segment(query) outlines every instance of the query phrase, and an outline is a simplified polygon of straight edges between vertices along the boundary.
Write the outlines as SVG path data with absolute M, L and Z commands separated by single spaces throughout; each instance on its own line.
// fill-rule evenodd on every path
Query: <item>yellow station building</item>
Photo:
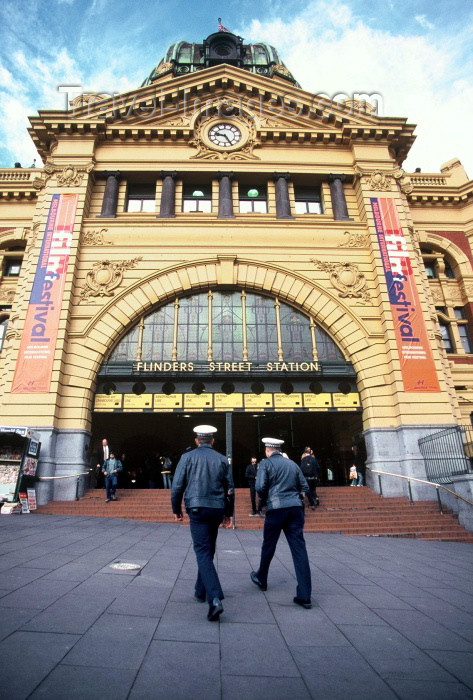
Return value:
M 414 127 L 405 118 L 378 116 L 374 105 L 354 98 L 336 102 L 303 91 L 272 47 L 262 43 L 248 44 L 232 33 L 219 31 L 199 43 L 178 42 L 138 89 L 122 95 L 85 94 L 70 100 L 66 111 L 42 111 L 31 119 L 30 134 L 45 164 L 41 169 L 0 169 L 0 321 L 2 325 L 0 419 L 2 430 L 25 425 L 41 436 L 38 476 L 66 476 L 86 471 L 95 461 L 94 453 L 103 436 L 136 469 L 151 449 L 177 456 L 190 442 L 195 422 L 212 422 L 219 428 L 220 448 L 232 457 L 236 482 L 243 486 L 242 470 L 267 434 L 285 438 L 285 450 L 298 462 L 303 446 L 310 444 L 322 463 L 324 484 L 346 484 L 352 444 L 363 450 L 368 468 L 424 479 L 430 476 L 418 441 L 470 422 L 473 402 L 473 347 L 471 338 L 473 290 L 473 185 L 457 158 L 442 166 L 440 173 L 406 173 L 401 166 L 414 140 Z M 37 481 L 37 502 L 75 498 L 75 478 Z M 468 472 L 468 446 L 441 447 L 454 472 Z M 386 480 L 385 496 L 406 493 L 405 480 Z M 453 488 L 468 494 L 471 473 L 453 476 Z M 427 487 L 413 485 L 420 497 L 435 498 Z M 368 470 L 367 484 L 377 490 L 379 480 Z

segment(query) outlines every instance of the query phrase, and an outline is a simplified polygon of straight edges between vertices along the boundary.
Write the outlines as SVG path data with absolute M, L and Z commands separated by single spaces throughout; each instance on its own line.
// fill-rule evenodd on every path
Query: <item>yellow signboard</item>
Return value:
M 192 411 L 201 411 L 206 408 L 210 409 L 213 408 L 213 395 L 204 393 L 199 395 L 195 394 L 184 394 L 184 406 L 185 410 Z
M 302 393 L 293 393 L 288 395 L 283 393 L 274 393 L 274 406 L 276 410 L 291 410 L 298 409 L 302 408 Z
M 335 408 L 355 409 L 360 406 L 360 398 L 358 393 L 350 393 L 346 394 L 338 393 L 333 393 L 333 404 Z
M 326 410 L 332 407 L 332 395 L 329 393 L 322 393 L 318 394 L 308 393 L 303 394 L 304 407 L 313 410 Z
M 273 395 L 269 393 L 264 393 L 260 394 L 244 394 L 244 403 L 245 409 L 253 411 L 263 411 L 268 409 L 272 409 L 273 405 Z
M 124 411 L 141 411 L 146 408 L 152 408 L 152 404 L 153 398 L 152 394 L 143 394 L 139 395 L 133 394 L 124 394 L 124 403 L 123 407 Z
M 214 393 L 214 410 L 230 411 L 236 409 L 243 407 L 243 393 L 233 393 L 228 395 L 223 393 Z
M 123 394 L 96 394 L 95 398 L 94 409 L 96 411 L 107 412 L 122 408 Z
M 153 404 L 154 411 L 172 411 L 173 409 L 177 409 L 182 408 L 183 400 L 183 394 L 168 394 L 170 395 L 162 394 L 154 394 L 154 406 Z

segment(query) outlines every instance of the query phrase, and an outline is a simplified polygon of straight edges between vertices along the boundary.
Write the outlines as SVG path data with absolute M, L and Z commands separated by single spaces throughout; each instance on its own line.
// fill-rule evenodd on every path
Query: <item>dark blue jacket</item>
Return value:
M 233 491 L 233 481 L 231 471 L 227 458 L 215 450 L 208 444 L 202 444 L 196 448 L 184 453 L 181 457 L 177 466 L 172 484 L 171 499 L 173 513 L 180 515 L 183 496 L 187 510 L 198 507 L 225 508 L 225 495 Z
M 302 505 L 300 494 L 309 491 L 308 484 L 298 465 L 290 459 L 283 457 L 280 452 L 275 452 L 268 458 L 262 460 L 259 465 L 256 482 L 256 490 L 266 506 L 266 510 L 278 509 Z

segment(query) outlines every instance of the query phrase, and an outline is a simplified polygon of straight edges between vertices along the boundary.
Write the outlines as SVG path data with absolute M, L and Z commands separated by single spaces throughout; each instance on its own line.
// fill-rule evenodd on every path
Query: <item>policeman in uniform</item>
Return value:
M 275 552 L 280 533 L 284 531 L 292 555 L 297 582 L 296 595 L 292 601 L 306 609 L 311 609 L 311 575 L 303 531 L 304 521 L 303 494 L 308 492 L 308 484 L 298 465 L 288 458 L 282 457 L 281 446 L 284 441 L 276 438 L 263 438 L 266 456 L 259 464 L 256 483 L 256 491 L 266 504 L 266 511 L 260 565 L 257 572 L 251 572 L 251 580 L 262 590 L 267 590 L 267 580 L 269 567 Z
M 213 560 L 215 553 L 218 529 L 225 516 L 225 499 L 233 493 L 233 481 L 230 467 L 227 458 L 212 448 L 217 428 L 207 425 L 199 425 L 194 428 L 196 448 L 185 452 L 181 457 L 176 469 L 171 492 L 171 502 L 175 520 L 181 522 L 183 518 L 181 506 L 183 496 L 190 523 L 190 528 L 197 561 L 198 573 L 195 589 L 195 597 L 203 602 L 207 600 L 209 605 L 208 618 L 211 622 L 218 620 L 223 608 L 221 601 L 224 596 Z

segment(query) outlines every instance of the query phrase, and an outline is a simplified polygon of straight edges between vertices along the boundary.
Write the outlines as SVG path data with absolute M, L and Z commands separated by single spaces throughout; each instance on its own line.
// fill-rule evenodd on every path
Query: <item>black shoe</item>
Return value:
M 195 598 L 201 602 L 205 602 L 206 598 L 206 597 L 205 593 L 201 595 L 200 595 L 196 592 L 195 591 L 194 596 Z
M 306 609 L 310 609 L 312 608 L 312 604 L 310 600 L 302 599 L 303 598 L 293 597 L 293 602 L 297 604 Z
M 218 621 L 219 617 L 223 612 L 223 606 L 219 598 L 214 598 L 211 604 L 209 604 L 208 621 Z
M 250 577 L 253 583 L 258 586 L 261 590 L 266 591 L 267 589 L 267 585 L 265 585 L 261 582 L 256 573 L 255 571 L 251 572 Z

